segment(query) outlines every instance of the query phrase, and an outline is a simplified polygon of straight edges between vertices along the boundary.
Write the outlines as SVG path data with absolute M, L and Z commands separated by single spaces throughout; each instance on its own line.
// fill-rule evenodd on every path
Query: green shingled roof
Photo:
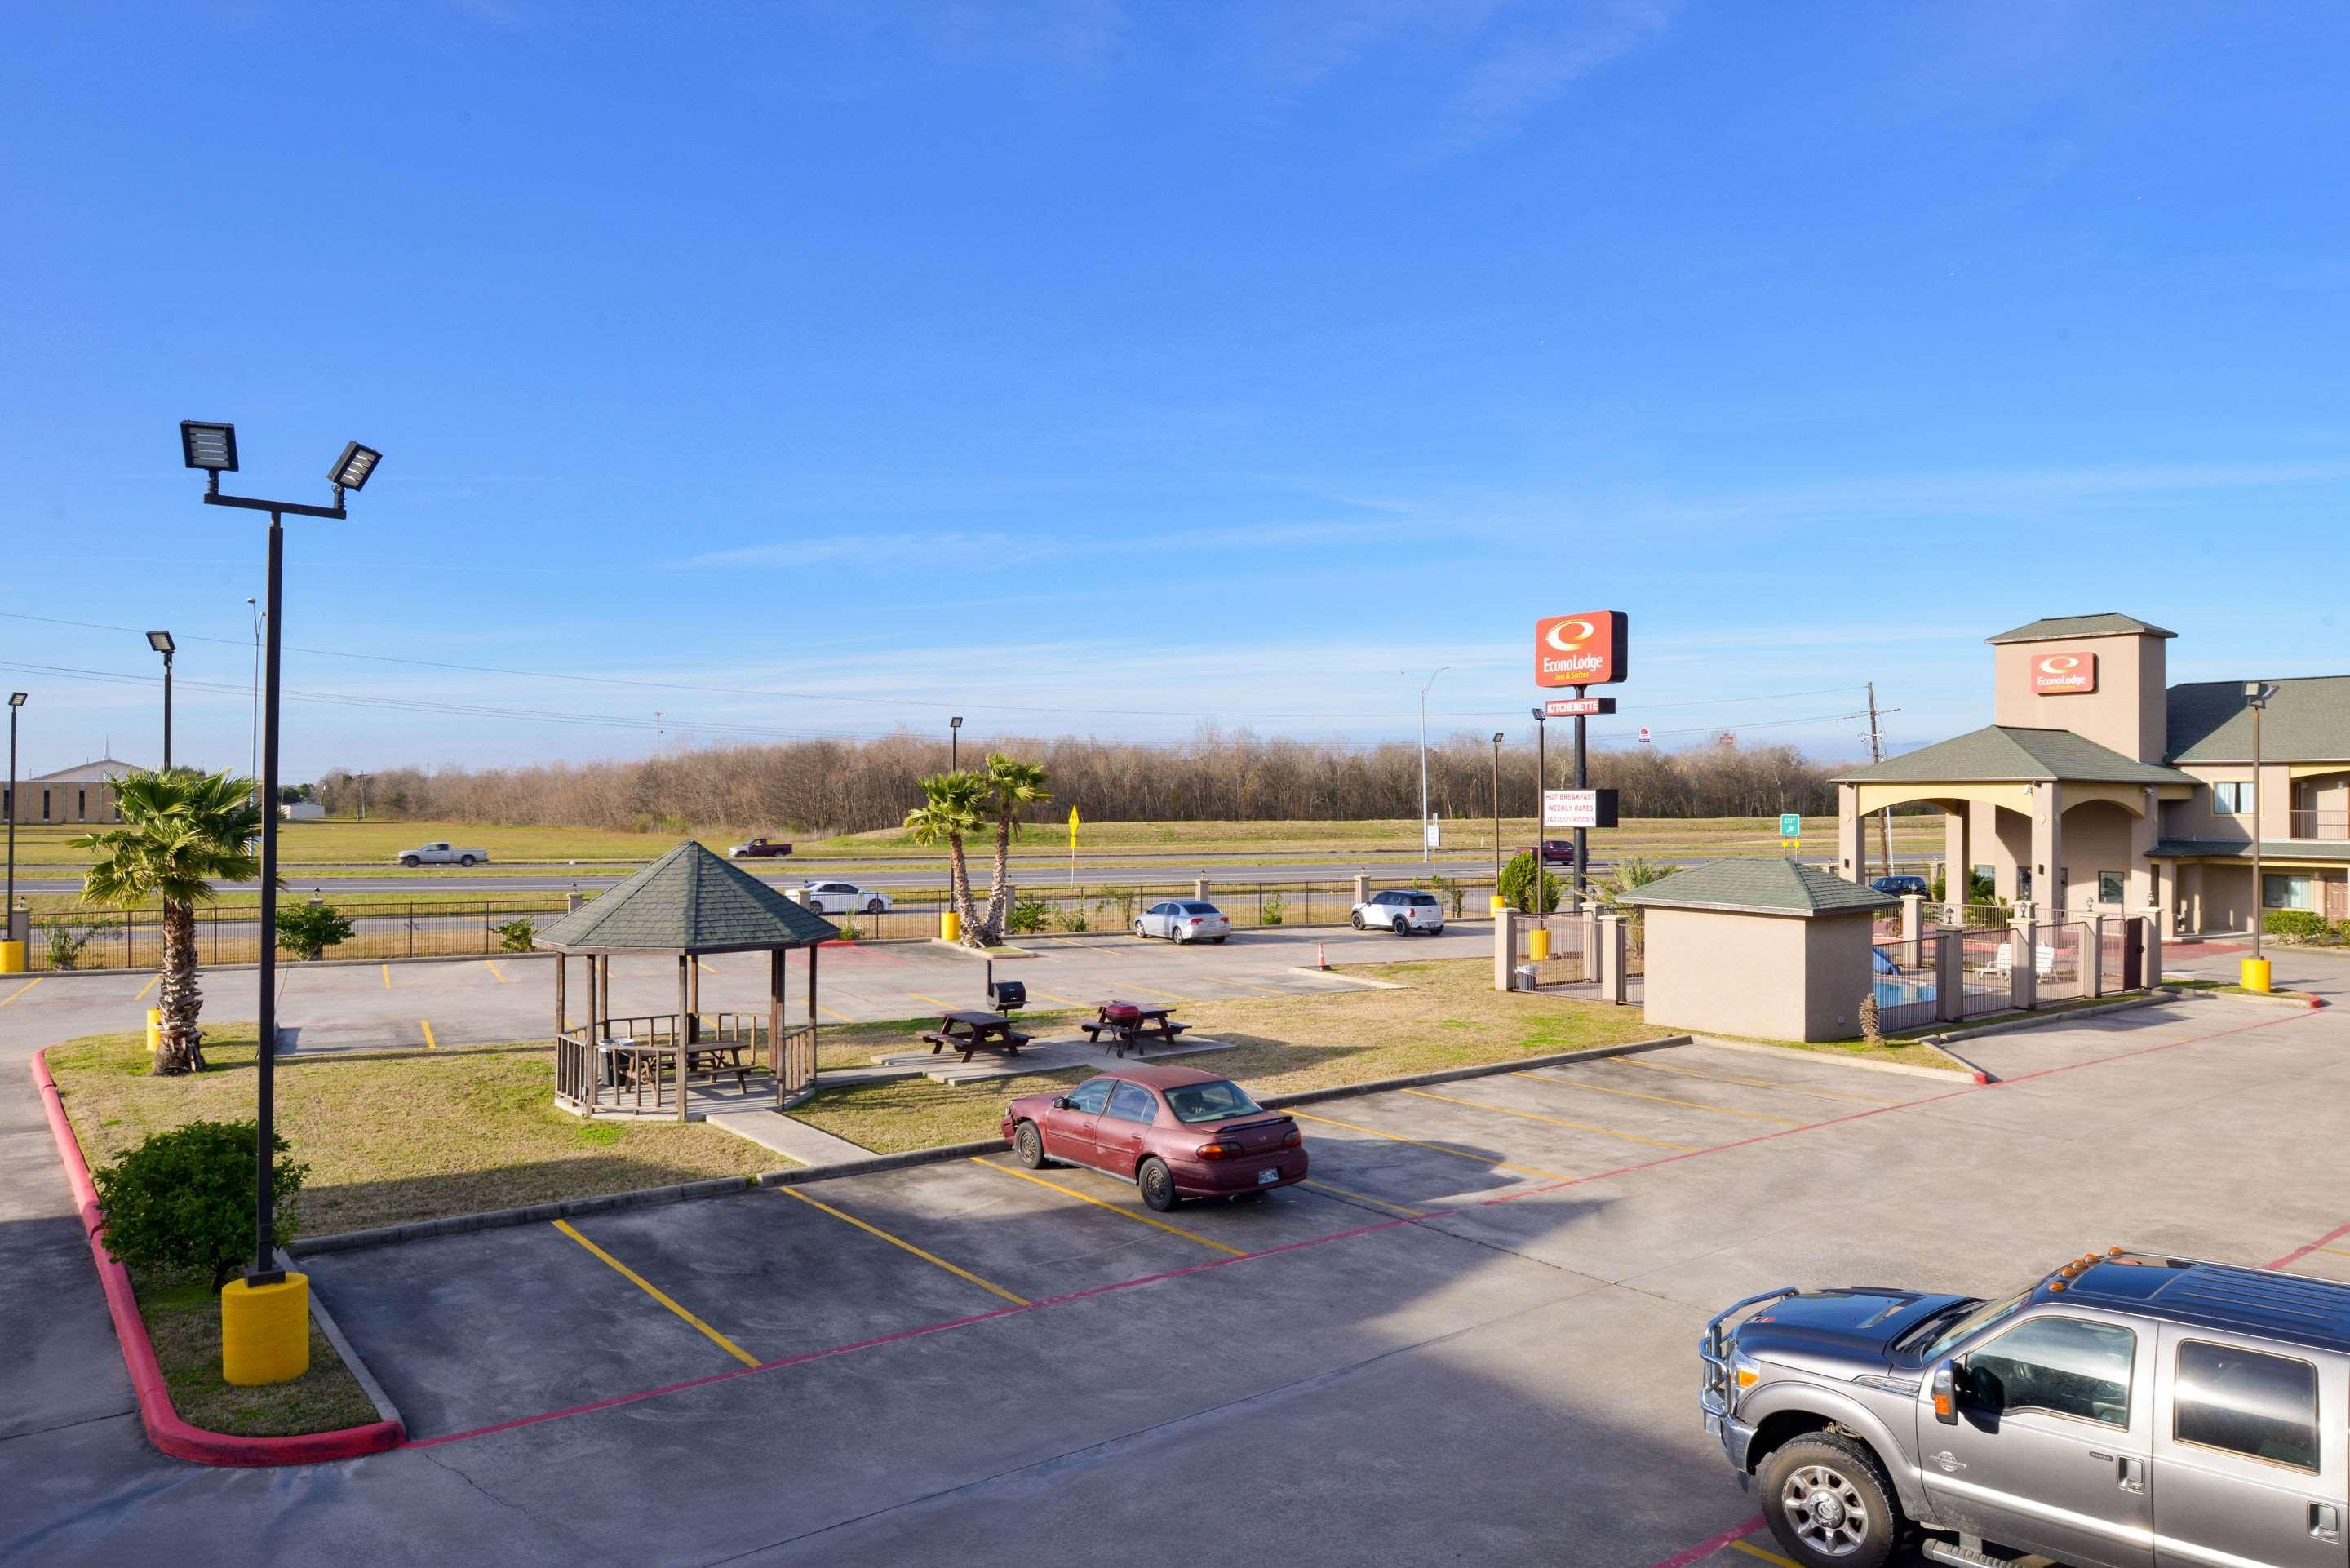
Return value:
M 1887 910 L 1899 908 L 1900 899 L 1785 857 L 1720 859 L 1671 875 L 1618 896 L 1617 902 L 1635 906 L 1744 910 L 1800 916 Z
M 1836 783 L 1965 783 L 2060 781 L 2146 784 L 2194 784 L 2194 778 L 2170 768 L 2139 762 L 2066 730 L 1993 725 L 1837 776 Z
M 2275 680 L 2276 691 L 2262 718 L 2262 762 L 2350 762 L 2350 675 Z M 2251 748 L 2251 717 L 2243 697 L 2243 680 L 2189 683 L 2170 687 L 2167 693 L 2167 732 L 2172 762 L 2250 763 Z
M 2142 633 L 2168 639 L 2178 634 L 2117 612 L 2100 612 L 2093 614 L 2043 618 L 1986 639 L 1991 645 L 2085 637 Z
M 686 841 L 626 881 L 536 933 L 535 947 L 567 951 L 712 952 L 807 945 L 837 938 L 837 927 L 693 841 Z

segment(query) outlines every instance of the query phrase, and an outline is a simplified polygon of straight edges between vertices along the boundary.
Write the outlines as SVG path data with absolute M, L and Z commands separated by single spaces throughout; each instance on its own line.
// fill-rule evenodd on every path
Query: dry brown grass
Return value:
M 304 1233 L 328 1233 L 723 1176 L 749 1176 L 789 1163 L 781 1157 L 713 1127 L 665 1121 L 584 1121 L 554 1107 L 551 1046 L 519 1044 L 485 1050 L 414 1053 L 360 1059 L 281 1057 L 276 1074 L 278 1129 L 311 1169 L 298 1206 Z M 250 1120 L 255 1101 L 255 1026 L 234 1023 L 209 1027 L 204 1051 L 213 1069 L 195 1077 L 150 1077 L 140 1033 L 95 1035 L 52 1047 L 47 1058 L 87 1158 L 95 1167 L 159 1130 L 196 1119 Z

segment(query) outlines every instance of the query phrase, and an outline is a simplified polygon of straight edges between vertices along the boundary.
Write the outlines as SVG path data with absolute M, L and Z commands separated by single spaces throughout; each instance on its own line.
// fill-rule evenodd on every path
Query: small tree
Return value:
M 1539 868 L 1532 851 L 1522 851 L 1504 866 L 1498 888 L 1499 895 L 1521 913 L 1549 913 L 1556 910 L 1560 896 L 1560 882 L 1546 871 Z
M 493 930 L 500 939 L 501 950 L 515 953 L 527 952 L 533 950 L 536 931 L 535 920 L 525 916 L 492 927 Z
M 52 970 L 71 971 L 78 968 L 81 956 L 89 942 L 120 928 L 120 922 L 97 919 L 83 923 L 57 923 L 46 928 L 47 965 Z
M 1063 906 L 1057 912 L 1057 921 L 1063 930 L 1071 933 L 1083 933 L 1089 929 L 1090 922 L 1083 904 L 1079 903 Z
M 1014 934 L 1031 934 L 1040 932 L 1046 929 L 1050 917 L 1049 908 L 1042 899 L 1023 898 L 1015 900 L 1007 918 L 1007 929 Z
M 257 1125 L 254 1120 L 226 1123 L 198 1120 L 152 1136 L 92 1173 L 109 1251 L 128 1266 L 178 1271 L 210 1269 L 215 1293 L 250 1253 L 256 1210 Z M 281 1246 L 296 1233 L 296 1201 L 308 1168 L 291 1159 L 287 1141 L 274 1138 L 273 1203 L 274 1241 Z
M 1277 892 L 1265 895 L 1262 905 L 1261 924 L 1271 927 L 1284 925 L 1285 919 L 1285 909 L 1283 895 Z
M 300 906 L 280 911 L 276 920 L 278 943 L 297 959 L 314 961 L 322 957 L 328 950 L 349 939 L 353 930 L 351 922 L 330 905 L 315 898 Z
M 1879 1003 L 1873 991 L 1860 1003 L 1858 1011 L 1864 1043 L 1871 1046 L 1882 1046 L 1885 1043 L 1881 1029 L 1881 1015 Z

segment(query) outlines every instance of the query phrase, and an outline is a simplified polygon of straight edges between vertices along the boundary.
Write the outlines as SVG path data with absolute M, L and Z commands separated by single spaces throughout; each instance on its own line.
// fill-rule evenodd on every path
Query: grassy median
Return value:
M 1540 995 L 1493 992 L 1489 959 L 1352 966 L 1345 972 L 1393 982 L 1399 989 L 1199 1002 L 1177 1011 L 1197 1033 L 1233 1043 L 1234 1049 L 1172 1058 L 1171 1063 L 1226 1075 L 1267 1096 L 1656 1037 L 1670 1032 L 1645 1022 L 1638 1010 Z M 825 1090 L 794 1114 L 812 1125 L 875 1150 L 888 1152 L 994 1136 L 1003 1106 L 1010 1098 L 1066 1087 L 1097 1068 L 944 1085 L 924 1078 L 895 1079 Z M 827 1030 L 827 1056 L 839 1063 L 913 1044 L 905 1023 Z M 1067 1026 L 1067 1015 L 1038 1015 L 1033 1021 Z

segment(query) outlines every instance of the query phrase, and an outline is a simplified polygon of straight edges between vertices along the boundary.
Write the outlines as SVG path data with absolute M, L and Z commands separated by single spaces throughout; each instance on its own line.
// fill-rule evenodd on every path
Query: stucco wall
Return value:
M 2117 908 L 2129 907 L 2129 878 L 2134 871 L 2143 875 L 2143 863 L 2131 848 L 2133 815 L 2111 802 L 2091 801 L 2067 809 L 2063 815 L 2061 851 L 2066 872 L 2064 907 L 2070 910 L 2087 910 L 2097 899 L 2097 874 L 2102 871 L 2119 873 L 2124 878 L 2124 897 Z
M 1850 1038 L 1858 1033 L 1858 1003 L 1872 989 L 1867 914 L 1808 919 L 1731 911 L 1653 909 L 1648 912 L 1644 1012 L 1649 1022 L 1679 1029 L 1777 1039 L 1813 1040 Z
M 1870 940 L 1874 919 L 1867 913 L 1818 916 L 1792 923 L 1804 927 L 1805 960 L 1804 977 L 1804 1022 L 1802 1033 L 1785 1037 L 1807 1040 L 1851 1039 L 1860 1034 L 1859 1004 L 1873 990 L 1874 978 Z
M 2165 639 L 2135 634 L 1997 645 L 1994 649 L 1994 722 L 2002 725 L 2070 730 L 2138 761 L 2158 762 L 2165 748 L 2167 717 Z M 2087 693 L 2035 694 L 2033 690 L 2033 659 L 2043 655 L 2079 650 L 2097 655 L 2097 690 Z

